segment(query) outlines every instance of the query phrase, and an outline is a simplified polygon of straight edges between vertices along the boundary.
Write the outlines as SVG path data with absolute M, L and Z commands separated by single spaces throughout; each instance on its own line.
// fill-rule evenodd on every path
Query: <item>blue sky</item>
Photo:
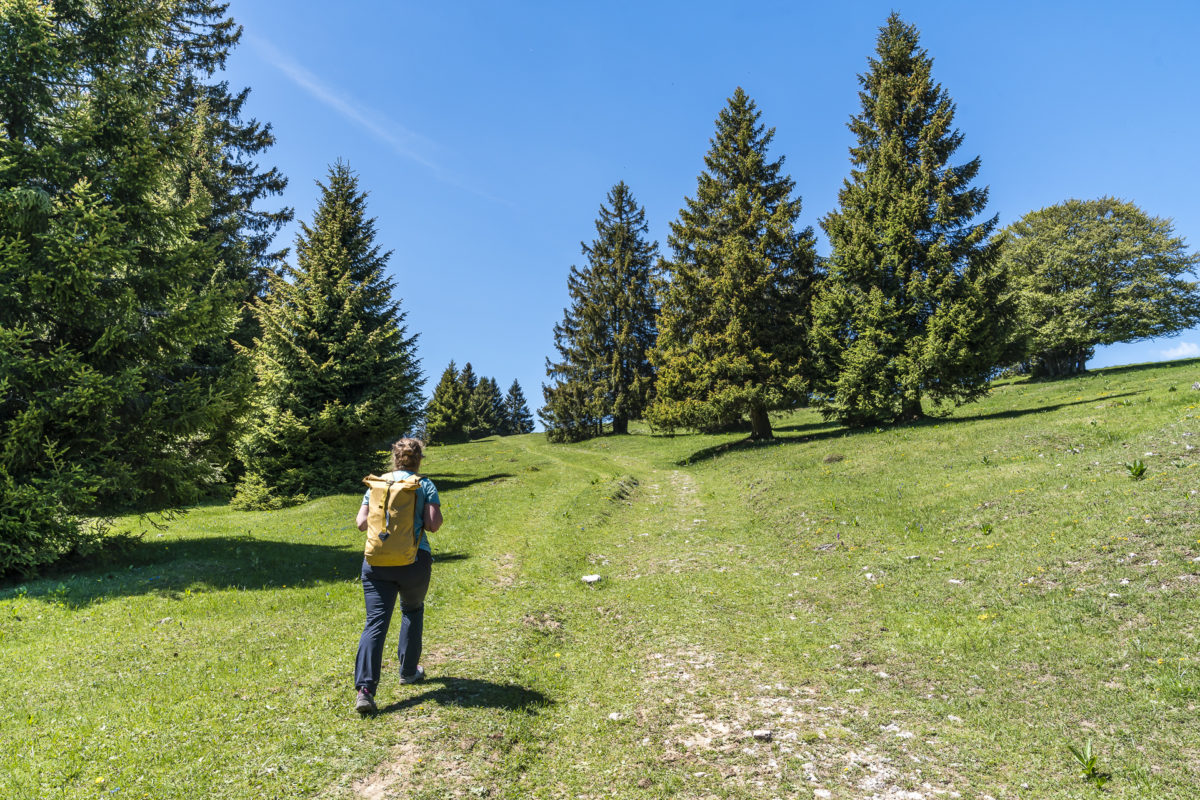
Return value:
M 1119 196 L 1173 221 L 1193 249 L 1200 244 L 1199 64 L 1193 54 L 1200 2 L 997 2 L 533 3 L 231 0 L 230 12 L 246 29 L 224 75 L 234 87 L 250 86 L 249 114 L 272 123 L 279 143 L 263 157 L 291 179 L 284 201 L 310 221 L 317 195 L 315 183 L 339 157 L 358 172 L 384 248 L 394 250 L 391 267 L 431 388 L 451 358 L 497 379 L 504 390 L 516 377 L 536 412 L 554 325 L 563 315 L 568 267 L 582 263 L 580 241 L 591 241 L 596 213 L 611 185 L 623 179 L 646 210 L 652 234 L 665 253 L 668 226 L 695 187 L 717 114 L 738 85 L 756 100 L 803 201 L 802 224 L 814 226 L 822 254 L 829 250 L 818 220 L 835 207 L 837 191 L 848 172 L 849 117 L 858 111 L 857 81 L 890 10 L 919 27 L 937 79 L 957 103 L 956 125 L 966 137 L 957 160 L 983 159 L 978 183 L 991 187 L 988 211 L 1006 225 L 1025 213 L 1073 197 Z M 1090 367 L 1200 355 L 1200 328 L 1170 339 L 1101 348 Z

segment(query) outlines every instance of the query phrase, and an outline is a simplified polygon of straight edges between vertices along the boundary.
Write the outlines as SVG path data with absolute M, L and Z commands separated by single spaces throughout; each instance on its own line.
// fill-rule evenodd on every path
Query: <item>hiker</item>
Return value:
M 423 456 L 423 442 L 413 438 L 402 438 L 392 445 L 392 472 L 380 477 L 369 476 L 363 480 L 368 484 L 356 521 L 359 531 L 369 531 L 361 574 L 366 610 L 366 621 L 358 649 L 355 674 L 357 694 L 355 709 L 363 715 L 376 712 L 375 695 L 380 677 L 383 649 L 396 600 L 399 595 L 402 618 L 398 647 L 401 684 L 414 684 L 424 679 L 425 673 L 419 662 L 422 646 L 424 601 L 431 576 L 432 555 L 426 532 L 437 532 L 443 521 L 437 489 L 431 479 L 417 475 Z M 395 519 L 389 514 L 392 509 L 412 507 L 411 530 L 407 518 Z

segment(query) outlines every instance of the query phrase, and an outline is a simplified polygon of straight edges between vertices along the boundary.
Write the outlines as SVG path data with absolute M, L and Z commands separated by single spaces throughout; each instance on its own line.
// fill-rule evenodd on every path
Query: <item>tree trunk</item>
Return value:
M 924 416 L 921 404 L 921 399 L 919 394 L 905 397 L 903 401 L 901 413 L 901 421 L 907 422 L 922 419 Z
M 628 434 L 628 420 L 626 417 L 617 415 L 613 417 L 612 430 L 613 434 L 618 435 Z
M 1090 359 L 1094 352 L 1091 347 L 1054 350 L 1038 354 L 1033 360 L 1031 372 L 1032 377 L 1036 379 L 1052 379 L 1081 374 L 1086 371 L 1086 362 Z
M 764 406 L 755 405 L 750 408 L 750 418 L 752 430 L 750 439 L 755 440 L 768 440 L 773 438 L 773 435 L 769 418 L 767 411 Z

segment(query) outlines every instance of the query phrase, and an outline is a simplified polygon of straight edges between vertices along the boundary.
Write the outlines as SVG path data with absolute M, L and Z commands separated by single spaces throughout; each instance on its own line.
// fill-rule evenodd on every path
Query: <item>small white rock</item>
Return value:
M 618 712 L 613 712 L 608 715 L 608 719 L 613 721 L 617 721 L 621 719 L 622 715 Z
M 582 576 L 582 581 L 587 584 L 595 584 L 601 580 L 601 576 L 597 574 L 593 574 L 591 575 L 586 575 Z
M 752 732 L 753 738 L 760 741 L 771 741 L 773 737 L 772 731 L 768 729 L 757 729 Z
M 948 582 L 949 584 L 958 585 L 962 585 L 964 581 L 957 579 L 949 579 Z

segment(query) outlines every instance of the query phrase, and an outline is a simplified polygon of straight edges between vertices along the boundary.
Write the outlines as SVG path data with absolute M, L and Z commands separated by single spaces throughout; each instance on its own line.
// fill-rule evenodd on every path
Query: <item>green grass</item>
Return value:
M 1065 382 L 1000 382 L 986 400 L 929 423 L 876 431 L 846 431 L 807 411 L 777 419 L 778 442 L 752 446 L 735 435 L 658 437 L 645 433 L 553 447 L 539 434 L 432 449 L 425 468 L 441 489 L 447 525 L 431 538 L 438 557 L 426 617 L 426 684 L 400 686 L 393 654 L 379 696 L 385 713 L 362 721 L 351 712 L 353 657 L 363 617 L 354 496 L 329 497 L 276 513 L 238 513 L 221 506 L 198 507 L 162 531 L 151 528 L 129 553 L 73 574 L 8 585 L 0 593 L 0 798 L 684 797 L 1097 797 L 1068 748 L 1091 742 L 1097 770 L 1110 776 L 1102 795 L 1121 798 L 1191 798 L 1200 784 L 1200 596 L 1200 392 L 1200 361 L 1163 366 L 1110 369 Z M 1124 465 L 1137 459 L 1148 467 L 1140 481 Z M 603 575 L 594 588 L 579 580 L 587 572 Z

